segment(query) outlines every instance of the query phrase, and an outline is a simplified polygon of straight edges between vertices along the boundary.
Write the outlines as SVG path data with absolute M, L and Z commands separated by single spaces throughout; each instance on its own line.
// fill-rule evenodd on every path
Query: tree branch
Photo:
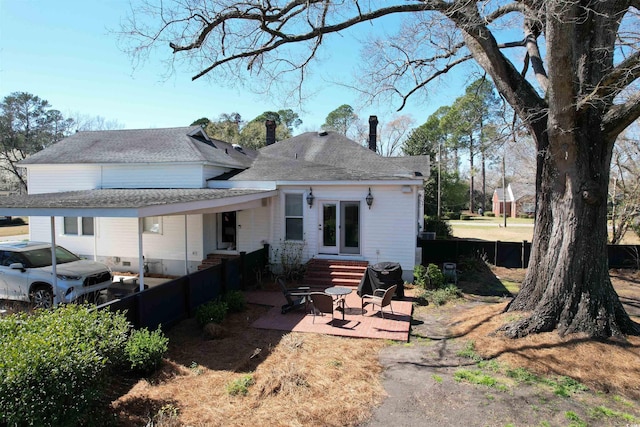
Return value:
M 613 70 L 603 77 L 594 90 L 578 102 L 578 110 L 582 110 L 586 108 L 596 100 L 609 99 L 611 101 L 634 81 L 640 77 L 640 51 L 636 51 L 631 55 L 615 67 Z
M 604 116 L 602 125 L 605 132 L 612 137 L 615 137 L 623 131 L 627 127 L 640 117 L 640 92 L 636 92 L 630 96 L 624 104 L 614 105 L 609 110 Z
M 258 47 L 247 49 L 214 62 L 194 76 L 192 80 L 198 79 L 221 65 L 240 59 L 260 56 L 281 46 L 311 40 L 315 38 L 321 39 L 323 35 L 341 31 L 362 22 L 369 21 L 385 16 L 398 13 L 418 12 L 428 10 L 444 10 L 448 5 L 441 0 L 432 0 L 419 3 L 386 7 L 365 13 L 359 12 L 356 16 L 333 25 L 326 25 L 324 20 L 331 4 L 323 0 L 294 0 L 281 9 L 273 9 L 277 13 L 269 14 L 267 9 L 263 9 L 258 13 L 250 13 L 236 9 L 230 11 L 218 13 L 215 19 L 205 25 L 199 32 L 195 41 L 189 44 L 180 46 L 172 42 L 170 46 L 174 53 L 184 51 L 201 48 L 211 31 L 224 24 L 228 25 L 230 20 L 239 19 L 245 21 L 258 21 L 260 30 L 271 36 L 270 40 Z M 281 31 L 285 23 L 294 16 L 298 14 L 294 9 L 300 6 L 307 8 L 312 4 L 324 3 L 322 25 L 312 25 L 310 31 L 295 35 L 291 35 Z M 269 28 L 269 23 L 278 23 L 277 29 Z

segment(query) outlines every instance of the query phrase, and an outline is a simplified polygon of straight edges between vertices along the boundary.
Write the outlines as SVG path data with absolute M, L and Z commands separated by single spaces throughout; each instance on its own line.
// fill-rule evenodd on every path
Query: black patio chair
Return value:
M 313 323 L 315 323 L 316 314 L 324 315 L 324 313 L 330 313 L 333 321 L 334 317 L 334 301 L 332 296 L 328 294 L 321 292 L 313 292 L 309 294 L 312 303 L 313 319 Z
M 281 307 L 281 313 L 284 314 L 295 309 L 303 307 L 308 308 L 310 288 L 309 287 L 305 287 L 287 288 L 284 278 L 278 277 L 276 281 L 280 287 L 288 303 Z

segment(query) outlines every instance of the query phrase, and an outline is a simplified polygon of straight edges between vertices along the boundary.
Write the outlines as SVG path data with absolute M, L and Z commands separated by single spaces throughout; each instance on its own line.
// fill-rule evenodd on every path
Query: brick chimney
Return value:
M 373 151 L 373 152 L 377 152 L 377 129 L 378 121 L 377 116 L 373 115 L 369 117 L 369 149 Z
M 275 121 L 271 120 L 267 120 L 265 121 L 266 133 L 266 145 L 268 146 L 274 144 L 276 141 L 276 125 Z

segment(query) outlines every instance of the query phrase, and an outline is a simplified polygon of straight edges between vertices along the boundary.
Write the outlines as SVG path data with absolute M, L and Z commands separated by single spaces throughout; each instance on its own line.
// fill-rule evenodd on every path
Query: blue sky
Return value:
M 168 47 L 141 67 L 134 69 L 128 56 L 119 49 L 116 35 L 110 32 L 117 30 L 129 7 L 129 0 L 0 0 L 0 97 L 19 91 L 31 93 L 49 101 L 52 106 L 68 116 L 78 113 L 117 121 L 126 128 L 170 127 L 188 125 L 199 117 L 217 118 L 222 113 L 238 112 L 247 121 L 266 111 L 290 108 L 299 113 L 304 124 L 297 131 L 318 130 L 327 114 L 342 104 L 359 105 L 358 94 L 345 88 L 327 83 L 321 76 L 351 75 L 351 67 L 357 66 L 357 61 L 351 58 L 360 51 L 350 36 L 336 37 L 323 53 L 323 58 L 334 57 L 317 70 L 307 89 L 315 94 L 304 103 L 303 109 L 275 103 L 268 98 L 238 89 L 222 88 L 205 79 L 192 81 L 193 70 L 179 69 L 167 80 L 162 79 L 166 70 L 159 60 L 171 56 Z M 429 103 L 410 103 L 401 114 L 411 114 L 419 126 L 439 106 L 451 103 L 462 89 L 455 83 L 441 91 L 447 96 L 434 95 Z M 371 114 L 377 114 L 381 122 L 388 121 L 397 105 L 380 105 L 356 110 L 364 121 Z M 331 69 L 338 64 L 339 70 Z

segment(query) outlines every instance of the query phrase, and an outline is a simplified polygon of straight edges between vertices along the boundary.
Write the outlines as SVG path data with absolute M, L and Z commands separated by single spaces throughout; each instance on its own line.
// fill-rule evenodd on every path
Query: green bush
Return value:
M 168 340 L 159 326 L 158 329 L 152 332 L 145 328 L 138 330 L 134 330 L 126 343 L 125 350 L 128 368 L 132 371 L 148 374 L 156 370 L 161 364 L 164 356 L 168 350 Z
M 438 266 L 434 264 L 429 264 L 427 267 L 427 274 L 429 281 L 429 287 L 432 289 L 438 289 L 442 287 L 445 283 L 445 279 L 444 275 Z
M 463 220 L 470 220 L 471 218 L 471 216 L 470 215 L 462 214 L 461 216 L 460 214 L 460 219 Z
M 442 218 L 438 219 L 437 217 L 430 217 L 426 216 L 424 220 L 424 231 L 432 231 L 436 233 L 436 237 L 444 239 L 450 239 L 452 236 L 452 230 L 450 225 Z
M 495 217 L 495 213 L 491 211 L 489 211 L 484 213 L 484 216 L 491 217 Z
M 461 216 L 461 213 L 459 212 L 452 212 L 448 214 L 448 218 L 452 220 L 460 220 Z
M 413 274 L 414 276 L 414 284 L 420 288 L 425 289 L 428 285 L 428 281 L 427 270 L 423 265 L 419 264 L 414 266 Z
M 429 302 L 439 306 L 443 305 L 450 301 L 460 298 L 462 294 L 460 290 L 456 285 L 450 284 L 443 288 L 425 290 L 421 296 Z
M 228 307 L 226 302 L 218 300 L 215 300 L 202 305 L 198 307 L 195 314 L 196 320 L 201 327 L 209 323 L 216 323 L 220 324 L 224 319 L 228 311 Z
M 246 308 L 246 301 L 245 296 L 243 292 L 233 290 L 235 291 L 230 291 L 225 294 L 223 300 L 227 305 L 228 311 L 233 313 L 238 312 L 243 312 Z
M 44 425 L 73 426 L 87 423 L 90 415 L 94 412 L 105 389 L 109 369 L 121 363 L 124 357 L 124 349 L 130 326 L 122 314 L 101 310 L 90 310 L 88 306 L 68 305 L 49 311 L 36 311 L 33 315 L 21 314 L 10 315 L 0 321 L 0 425 Z
M 226 390 L 228 394 L 232 396 L 241 395 L 248 395 L 249 387 L 255 383 L 252 374 L 247 374 L 231 382 L 226 385 Z

